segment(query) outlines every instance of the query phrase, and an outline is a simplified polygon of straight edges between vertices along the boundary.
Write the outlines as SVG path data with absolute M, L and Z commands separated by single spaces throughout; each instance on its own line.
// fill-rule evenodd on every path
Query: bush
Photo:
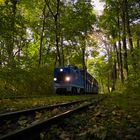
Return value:
M 130 74 L 126 82 L 125 87 L 126 85 L 126 89 L 125 92 L 127 93 L 129 93 L 133 94 L 134 93 L 139 94 L 140 88 L 140 73 L 138 72 L 134 72 Z
M 1 68 L 0 71 L 1 75 L 0 76 L 0 98 L 8 98 L 20 96 L 26 97 L 33 96 L 38 96 L 43 95 L 52 94 L 53 90 L 53 69 L 45 67 L 41 67 L 43 68 L 35 68 L 28 70 L 17 68 L 13 69 L 5 68 Z

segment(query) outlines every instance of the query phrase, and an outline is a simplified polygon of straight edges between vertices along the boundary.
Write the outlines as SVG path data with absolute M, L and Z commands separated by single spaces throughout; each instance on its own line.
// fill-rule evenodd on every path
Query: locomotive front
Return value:
M 84 76 L 81 72 L 81 70 L 74 66 L 69 65 L 67 66 L 56 68 L 54 70 L 54 89 L 57 94 L 71 93 L 72 94 L 83 93 L 84 89 Z
M 63 93 L 62 94 L 66 92 L 71 90 L 69 85 L 72 79 L 72 77 L 70 75 L 70 68 L 66 67 L 68 68 L 63 67 L 59 68 L 55 68 L 54 71 L 54 89 L 57 94 Z

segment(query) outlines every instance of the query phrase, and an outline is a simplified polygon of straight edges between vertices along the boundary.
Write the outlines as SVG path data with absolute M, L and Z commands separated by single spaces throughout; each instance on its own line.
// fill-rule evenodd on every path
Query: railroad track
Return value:
M 86 100 L 78 100 L 76 101 L 69 102 L 58 104 L 45 106 L 41 107 L 33 108 L 25 110 L 18 111 L 2 114 L 0 114 L 0 137 L 10 132 L 11 130 L 20 129 L 24 127 L 26 127 L 33 124 L 41 119 L 45 119 L 55 115 L 63 111 L 67 109 L 72 107 L 73 106 L 81 103 L 85 101 Z M 50 112 L 52 113 L 49 113 Z
M 46 106 L 33 108 L 19 111 L 12 112 L 8 113 L 0 114 L 0 120 L 5 120 L 12 119 L 16 117 L 16 118 L 22 115 L 28 115 L 34 113 L 38 111 L 49 110 L 51 110 L 58 107 L 64 107 L 76 104 L 82 102 L 87 101 L 85 100 L 79 100 L 75 101 L 64 103 L 52 105 L 48 105 Z
M 70 106 L 75 104 L 80 103 L 80 104 L 81 105 L 77 107 L 77 106 L 73 108 L 74 107 L 66 109 L 65 111 L 61 113 L 46 119 L 41 120 L 37 122 L 33 123 L 29 125 L 24 128 L 19 129 L 4 135 L 0 137 L 0 140 L 10 140 L 14 139 L 27 140 L 36 140 L 40 138 L 40 133 L 44 130 L 49 129 L 53 124 L 57 124 L 62 123 L 60 122 L 66 118 L 70 117 L 72 114 L 77 113 L 86 109 L 90 106 L 94 104 L 94 105 L 99 104 L 97 103 L 105 98 L 103 97 L 95 100 L 91 101 L 85 103 L 83 100 L 75 101 L 67 103 L 60 104 L 52 106 L 43 107 L 32 109 L 34 110 L 28 109 L 30 110 L 19 111 L 17 112 L 4 114 L 0 116 L 0 120 L 2 119 L 6 120 L 11 118 L 8 116 L 12 116 L 13 119 L 15 116 L 19 116 L 24 114 L 25 115 L 33 113 L 35 111 L 41 111 L 45 109 L 53 109 L 57 107 L 63 107 Z M 83 101 L 84 103 L 85 104 L 81 104 Z M 5 119 L 4 118 L 5 115 Z M 29 113 L 30 112 L 32 113 Z

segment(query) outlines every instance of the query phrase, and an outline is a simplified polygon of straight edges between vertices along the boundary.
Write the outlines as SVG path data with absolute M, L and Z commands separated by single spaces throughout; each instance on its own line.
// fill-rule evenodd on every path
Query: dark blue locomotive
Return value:
M 54 71 L 54 89 L 57 94 L 69 93 L 76 94 L 90 93 L 97 94 L 98 92 L 98 83 L 95 78 L 92 77 L 89 73 L 84 70 L 79 69 L 75 66 L 67 65 L 69 66 L 59 67 L 55 68 Z

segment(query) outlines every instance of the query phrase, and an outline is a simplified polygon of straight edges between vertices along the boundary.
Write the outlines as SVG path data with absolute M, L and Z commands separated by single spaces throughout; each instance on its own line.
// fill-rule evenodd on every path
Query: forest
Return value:
M 140 75 L 139 71 L 140 67 L 140 0 L 101 0 L 104 4 L 104 9 L 101 15 L 98 15 L 94 8 L 94 0 L 18 0 L 0 0 L 0 98 L 14 97 L 43 96 L 53 94 L 53 73 L 54 67 L 67 65 L 69 64 L 78 66 L 80 68 L 87 68 L 87 71 L 99 81 L 100 93 L 116 93 L 131 92 L 138 93 L 140 89 Z

